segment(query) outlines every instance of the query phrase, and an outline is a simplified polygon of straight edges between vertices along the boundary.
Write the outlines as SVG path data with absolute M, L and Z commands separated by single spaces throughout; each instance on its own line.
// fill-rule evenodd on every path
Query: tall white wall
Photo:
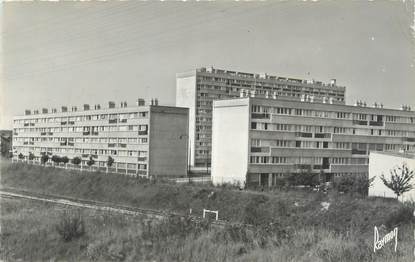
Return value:
M 195 143 L 195 120 L 196 100 L 197 96 L 196 91 L 196 76 L 195 75 L 191 76 L 185 77 L 180 77 L 176 78 L 176 107 L 182 107 L 189 108 L 189 123 L 188 128 L 189 128 L 188 132 L 189 136 L 190 165 L 194 167 Z
M 369 196 L 378 196 L 385 197 L 396 198 L 396 196 L 392 190 L 385 186 L 380 178 L 382 174 L 389 179 L 391 175 L 390 170 L 401 167 L 404 162 L 411 170 L 415 170 L 415 159 L 410 157 L 406 157 L 399 155 L 394 155 L 385 153 L 377 152 L 371 152 L 369 158 L 369 178 L 376 177 L 373 183 L 373 186 L 369 188 Z M 413 189 L 409 192 L 402 194 L 404 195 L 398 199 L 402 201 L 411 200 L 415 200 L 415 189 Z M 415 178 L 412 183 L 415 188 Z
M 241 186 L 245 185 L 248 166 L 249 132 L 249 99 L 236 99 L 238 100 L 215 101 L 213 107 L 212 142 L 212 165 L 211 169 L 212 181 L 214 185 L 219 185 L 225 183 L 235 184 L 239 182 Z

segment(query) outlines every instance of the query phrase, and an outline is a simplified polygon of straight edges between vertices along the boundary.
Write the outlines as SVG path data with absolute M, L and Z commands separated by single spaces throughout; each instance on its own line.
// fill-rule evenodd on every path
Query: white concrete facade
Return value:
M 369 189 L 369 196 L 374 196 L 392 198 L 396 198 L 395 194 L 392 190 L 385 186 L 380 178 L 383 174 L 385 178 L 390 179 L 391 175 L 391 170 L 396 169 L 399 175 L 399 168 L 405 163 L 409 169 L 415 171 L 415 154 L 394 153 L 380 152 L 371 152 L 369 158 L 369 178 L 375 177 L 373 184 Z M 405 193 L 398 199 L 401 201 L 408 201 L 406 200 L 415 201 L 415 178 L 412 182 L 414 188 L 410 191 Z
M 14 117 L 13 140 L 13 158 L 28 161 L 40 162 L 41 154 L 54 155 L 61 157 L 65 156 L 71 159 L 78 157 L 82 159 L 80 168 L 142 176 L 170 176 L 174 177 L 187 176 L 188 148 L 188 109 L 184 108 L 153 105 L 141 105 L 133 107 L 127 107 L 123 103 L 122 107 L 101 108 L 91 109 L 87 106 L 82 110 L 77 110 L 74 106 L 71 112 L 66 109 L 58 112 L 54 108 L 50 114 L 45 109 L 44 113 L 37 113 Z M 111 167 L 107 167 L 108 157 L 114 158 L 114 163 Z M 91 167 L 87 166 L 87 162 L 91 157 L 95 162 Z M 69 163 L 73 167 L 80 167 Z
M 207 168 L 211 166 L 212 132 L 212 104 L 214 100 L 237 98 L 243 93 L 258 97 L 268 98 L 277 97 L 283 97 L 296 101 L 302 100 L 333 104 L 345 104 L 345 87 L 338 86 L 334 79 L 329 83 L 323 83 L 319 81 L 313 81 L 275 76 L 266 74 L 258 74 L 219 69 L 210 67 L 206 68 L 202 67 L 188 72 L 178 73 L 176 76 L 176 106 L 185 107 L 189 108 L 189 139 L 191 159 L 190 163 L 192 167 L 201 168 Z
M 244 187 L 248 170 L 248 157 L 249 149 L 248 145 L 249 137 L 249 101 L 244 101 L 236 100 L 229 103 L 221 103 L 221 101 L 216 101 L 212 117 L 216 120 L 212 126 L 212 164 L 211 175 L 213 184 L 218 185 L 226 183 L 243 185 Z M 232 146 L 235 144 L 242 145 L 239 147 Z
M 321 182 L 328 182 L 343 176 L 368 175 L 369 159 L 369 152 L 383 151 L 397 154 L 401 149 L 410 152 L 415 152 L 415 111 L 358 106 L 326 104 L 295 101 L 285 98 L 271 99 L 247 97 L 243 98 L 214 101 L 213 108 L 212 157 L 212 178 L 215 184 L 239 182 L 239 184 L 267 186 L 276 185 L 278 179 L 289 175 L 305 172 L 312 174 L 318 174 Z

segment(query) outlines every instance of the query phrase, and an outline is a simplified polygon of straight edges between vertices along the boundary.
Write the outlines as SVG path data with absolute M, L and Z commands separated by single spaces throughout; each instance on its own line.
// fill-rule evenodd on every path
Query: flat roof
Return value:
M 402 153 L 398 152 L 391 152 L 377 151 L 373 151 L 369 153 L 372 154 L 378 154 L 392 156 L 406 158 L 411 159 L 415 159 L 415 152 L 406 152 Z
M 263 102 L 272 104 L 272 102 L 278 102 L 285 103 L 284 107 L 285 106 L 294 105 L 306 105 L 310 106 L 310 109 L 325 110 L 327 109 L 325 107 L 334 109 L 339 110 L 348 110 L 345 112 L 354 113 L 370 113 L 377 114 L 380 112 L 388 112 L 396 114 L 398 113 L 402 116 L 410 116 L 415 117 L 415 111 L 407 111 L 399 109 L 385 108 L 366 106 L 358 106 L 343 104 L 333 104 L 318 102 L 301 101 L 296 99 L 295 100 L 291 99 L 293 98 L 280 96 L 275 99 L 274 98 L 252 97 L 234 98 L 219 100 L 214 100 L 214 106 L 222 106 L 226 105 L 227 101 L 238 100 L 247 100 L 259 102 Z

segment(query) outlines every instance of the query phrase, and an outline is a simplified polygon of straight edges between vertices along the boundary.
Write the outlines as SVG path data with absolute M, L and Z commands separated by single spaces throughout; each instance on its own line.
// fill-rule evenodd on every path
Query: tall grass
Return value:
M 276 261 L 331 261 L 335 262 L 358 261 L 413 261 L 413 244 L 412 235 L 401 233 L 398 244 L 398 254 L 393 252 L 392 245 L 388 245 L 375 255 L 372 250 L 372 234 L 366 235 L 351 231 L 346 234 L 319 227 L 306 227 L 288 232 L 273 231 L 268 234 L 256 234 L 261 229 L 256 227 L 228 226 L 224 228 L 211 228 L 208 223 L 203 223 L 190 219 L 167 218 L 161 221 L 149 221 L 141 217 L 132 217 L 90 210 L 80 210 L 85 222 L 86 235 L 67 241 L 63 241 L 53 226 L 60 221 L 60 216 L 72 208 L 34 202 L 6 199 L 1 202 L 2 215 L 0 219 L 2 229 L 0 241 L 0 259 L 7 261 L 164 261 Z M 403 224 L 401 231 L 412 232 L 412 224 Z
M 59 234 L 49 226 L 56 224 L 59 218 L 57 208 L 44 205 L 39 210 L 27 205 L 20 209 L 8 204 L 1 206 L 2 216 L 2 236 L 1 255 L 7 258 L 15 258 L 17 254 L 25 261 L 59 258 L 64 260 L 129 261 L 392 261 L 408 261 L 413 258 L 412 214 L 413 206 L 404 205 L 395 200 L 355 196 L 301 191 L 249 192 L 220 187 L 155 183 L 115 174 L 88 173 L 20 164 L 11 164 L 1 166 L 1 185 L 7 187 L 15 187 L 31 191 L 119 203 L 140 207 L 172 211 L 187 214 L 192 207 L 193 215 L 201 215 L 203 208 L 219 211 L 219 218 L 231 222 L 246 223 L 252 226 L 228 226 L 223 229 L 207 229 L 188 220 L 166 220 L 157 225 L 147 221 L 136 220 L 125 217 L 114 219 L 110 216 L 96 213 L 86 217 L 86 235 L 66 243 L 59 241 Z M 396 255 L 388 247 L 373 255 L 373 227 L 385 225 L 385 232 L 399 224 L 399 251 Z M 27 245 L 27 249 L 19 250 L 16 243 Z M 331 203 L 327 210 L 322 208 L 321 202 Z M 19 225 L 24 225 L 21 231 Z

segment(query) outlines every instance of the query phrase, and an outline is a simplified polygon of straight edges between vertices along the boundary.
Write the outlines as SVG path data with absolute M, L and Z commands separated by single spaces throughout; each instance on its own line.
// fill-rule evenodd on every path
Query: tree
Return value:
M 87 164 L 91 169 L 91 166 L 95 164 L 95 161 L 92 156 L 90 156 L 88 162 L 87 160 Z
M 107 163 L 107 167 L 111 167 L 113 165 L 114 161 L 114 159 L 110 156 L 108 156 Z
M 406 164 L 407 163 L 403 163 L 401 167 L 396 168 L 390 171 L 391 176 L 389 181 L 383 174 L 380 178 L 386 187 L 390 188 L 396 195 L 398 199 L 402 194 L 409 191 L 414 187 L 411 183 L 411 181 L 415 175 L 413 170 L 409 170 L 409 169 Z
M 106 165 L 107 163 L 106 169 L 106 173 L 108 173 L 109 168 L 113 165 L 114 161 L 114 159 L 110 156 L 109 155 L 107 161 Z
M 59 156 L 55 155 L 53 155 L 51 159 L 55 164 L 59 164 L 61 162 L 61 158 Z
M 33 153 L 31 152 L 29 152 L 28 158 L 29 160 L 33 160 L 35 157 Z
M 49 157 L 46 153 L 42 153 L 41 158 L 41 163 L 44 164 L 49 160 Z
M 74 157 L 71 162 L 73 163 L 71 164 L 78 165 L 81 163 L 81 160 L 82 162 L 81 158 L 77 157 Z
M 18 156 L 19 159 L 24 159 L 24 156 L 21 152 Z
M 64 157 L 61 157 L 60 161 L 66 166 L 66 165 L 69 161 L 69 158 L 66 156 L 62 156 Z

